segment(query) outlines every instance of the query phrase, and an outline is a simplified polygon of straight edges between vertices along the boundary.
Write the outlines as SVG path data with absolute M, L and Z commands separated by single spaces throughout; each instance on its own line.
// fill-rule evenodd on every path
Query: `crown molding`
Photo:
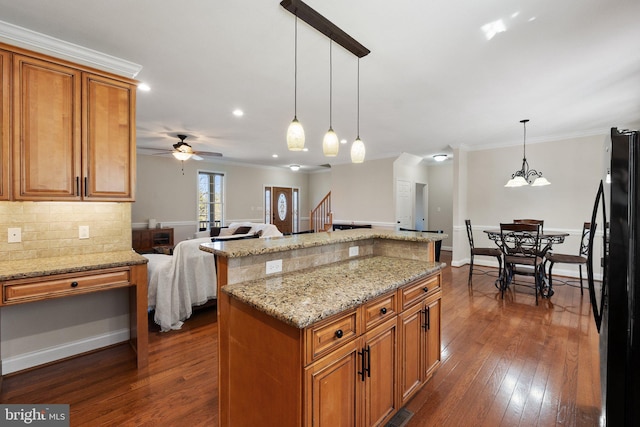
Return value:
M 62 40 L 18 26 L 0 20 L 0 40 L 21 47 L 80 63 L 119 75 L 133 78 L 143 69 L 141 65 Z

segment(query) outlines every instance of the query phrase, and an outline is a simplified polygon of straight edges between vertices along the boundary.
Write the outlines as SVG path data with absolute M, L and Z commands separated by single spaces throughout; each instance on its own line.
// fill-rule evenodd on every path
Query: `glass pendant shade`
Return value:
M 359 137 L 352 143 L 351 152 L 351 159 L 352 163 L 363 163 L 365 156 L 365 145 Z
M 521 176 L 516 176 L 516 177 L 509 180 L 505 186 L 506 187 L 518 187 L 525 186 L 529 185 L 525 178 Z
M 535 181 L 530 185 L 535 186 L 544 186 L 552 184 L 545 178 L 543 177 L 539 177 L 535 179 Z
M 304 130 L 300 122 L 299 122 L 295 116 L 288 128 L 286 138 L 289 151 L 301 151 L 304 147 L 305 139 L 305 135 Z
M 183 161 L 188 160 L 192 155 L 193 154 L 189 152 L 175 151 L 171 154 L 177 159 Z
M 337 135 L 330 126 L 323 139 L 323 152 L 325 156 L 329 157 L 333 157 L 337 156 L 339 149 L 339 141 Z

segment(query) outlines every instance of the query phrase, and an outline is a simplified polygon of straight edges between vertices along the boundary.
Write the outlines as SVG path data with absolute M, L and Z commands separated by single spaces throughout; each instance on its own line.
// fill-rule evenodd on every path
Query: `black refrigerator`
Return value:
M 606 144 L 606 177 L 600 183 L 592 213 L 589 245 L 588 276 L 590 298 L 594 317 L 599 333 L 600 362 L 602 401 L 601 426 L 640 426 L 640 279 L 638 262 L 640 262 L 640 231 L 638 201 L 640 197 L 640 141 L 638 132 L 611 128 L 611 141 Z

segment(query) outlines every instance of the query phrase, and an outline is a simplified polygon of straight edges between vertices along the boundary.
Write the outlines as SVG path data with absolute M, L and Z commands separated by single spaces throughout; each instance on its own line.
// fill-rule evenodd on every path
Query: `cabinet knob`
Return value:
M 382 307 L 380 310 L 380 313 L 384 315 L 385 313 L 386 315 L 387 311 L 386 307 Z
M 78 286 L 78 282 L 76 281 L 75 281 L 71 283 L 71 287 L 74 288 Z
M 335 332 L 335 336 L 338 338 L 342 338 L 343 334 L 343 331 L 340 329 L 339 329 Z
M 428 287 L 424 287 L 423 290 L 425 293 L 429 291 Z

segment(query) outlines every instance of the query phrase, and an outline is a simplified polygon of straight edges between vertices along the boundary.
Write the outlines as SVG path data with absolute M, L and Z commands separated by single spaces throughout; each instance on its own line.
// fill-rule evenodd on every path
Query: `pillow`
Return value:
M 238 227 L 233 233 L 234 235 L 241 234 L 246 234 L 250 232 L 251 228 L 250 226 L 240 226 L 242 227 Z

